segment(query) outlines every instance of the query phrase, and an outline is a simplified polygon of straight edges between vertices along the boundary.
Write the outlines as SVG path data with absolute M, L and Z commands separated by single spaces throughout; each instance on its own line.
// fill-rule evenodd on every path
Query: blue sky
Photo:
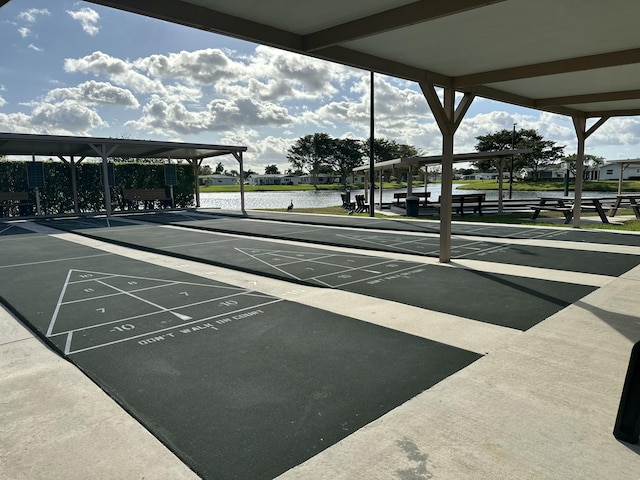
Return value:
M 81 1 L 63 0 L 12 0 L 0 9 L 0 132 L 10 132 L 101 136 L 246 145 L 245 165 L 260 174 L 266 165 L 275 164 L 282 170 L 287 169 L 286 150 L 301 136 L 323 131 L 334 137 L 364 139 L 369 136 L 369 73 L 359 70 L 119 11 Z M 440 154 L 440 134 L 422 93 L 414 83 L 376 74 L 375 94 L 376 136 L 416 146 L 425 155 Z M 455 140 L 457 152 L 473 151 L 475 137 L 506 128 L 536 128 L 545 138 L 566 146 L 565 154 L 576 152 L 573 124 L 568 118 L 477 98 L 460 126 Z M 640 117 L 611 119 L 587 141 L 587 153 L 611 159 L 640 157 Z

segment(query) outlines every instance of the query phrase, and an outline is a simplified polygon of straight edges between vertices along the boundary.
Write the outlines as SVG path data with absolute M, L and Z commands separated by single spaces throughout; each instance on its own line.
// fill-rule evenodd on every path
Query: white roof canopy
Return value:
M 400 158 L 379 162 L 374 164 L 374 170 L 403 169 L 408 169 L 412 167 L 418 167 L 426 165 L 438 165 L 442 163 L 443 159 L 441 154 L 436 156 L 416 156 Z M 483 152 L 476 152 L 457 154 L 453 155 L 453 163 L 472 162 L 487 159 L 506 157 L 519 154 L 530 153 L 532 149 L 515 149 L 513 150 L 507 150 Z M 353 168 L 353 172 L 368 171 L 370 167 L 369 164 Z

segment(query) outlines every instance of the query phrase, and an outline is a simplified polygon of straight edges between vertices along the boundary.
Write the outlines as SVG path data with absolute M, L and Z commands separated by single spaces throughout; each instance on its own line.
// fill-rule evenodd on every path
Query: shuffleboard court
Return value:
M 296 241 L 326 245 L 344 246 L 364 250 L 373 250 L 433 257 L 439 257 L 439 237 L 432 235 L 413 235 L 401 232 L 384 232 L 312 225 L 289 224 L 278 222 L 268 222 L 239 218 L 224 220 L 182 213 L 160 213 L 129 217 L 162 224 L 174 224 L 192 229 Z M 463 237 L 453 237 L 451 253 L 453 259 L 464 258 L 569 271 L 615 276 L 619 276 L 640 263 L 640 255 L 557 248 L 486 241 L 469 240 Z M 105 226 L 104 220 L 81 220 L 70 227 L 68 221 L 60 220 L 50 223 L 61 228 L 71 228 L 76 231 Z
M 429 265 L 390 258 L 336 252 L 305 246 L 290 246 L 267 240 L 258 240 L 252 237 L 237 237 L 144 224 L 115 227 L 98 227 L 99 221 L 92 228 L 74 227 L 72 219 L 44 223 L 105 241 L 258 274 L 285 280 L 354 292 L 515 329 L 526 330 L 594 290 L 594 286 L 486 273 L 438 265 Z
M 204 478 L 268 479 L 294 467 L 479 358 L 478 354 L 210 279 L 111 254 L 42 234 L 25 233 L 16 227 L 0 232 L 0 271 L 4 279 L 0 287 L 0 298 L 7 307 L 62 354 L 79 367 Z
M 527 226 L 494 224 L 479 222 L 452 222 L 452 235 L 482 236 L 498 238 L 543 239 L 579 242 L 640 246 L 640 235 L 629 234 L 625 232 L 610 232 L 587 229 L 578 230 L 570 228 L 545 228 Z M 385 218 L 370 218 L 343 216 L 315 215 L 309 214 L 273 212 L 254 210 L 246 212 L 242 212 L 227 210 L 213 210 L 199 209 L 198 212 L 220 218 L 240 218 L 275 221 L 283 223 L 296 223 L 305 224 L 328 225 L 369 229 L 418 232 L 440 234 L 439 220 L 421 221 L 393 217 Z

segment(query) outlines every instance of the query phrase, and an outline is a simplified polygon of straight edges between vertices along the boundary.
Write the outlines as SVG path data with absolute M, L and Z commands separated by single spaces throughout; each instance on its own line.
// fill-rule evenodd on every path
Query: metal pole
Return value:
M 375 161 L 374 150 L 374 73 L 372 70 L 370 73 L 370 153 L 369 178 L 371 179 L 370 190 L 370 196 L 369 194 L 370 201 L 369 216 L 374 218 L 374 205 L 375 183 L 375 169 L 374 165 Z
M 509 199 L 512 199 L 513 180 L 514 164 L 514 157 L 512 154 L 511 158 L 510 167 L 509 188 Z M 517 124 L 515 122 L 513 126 L 512 137 L 512 143 L 511 147 L 513 151 L 515 147 L 515 128 Z

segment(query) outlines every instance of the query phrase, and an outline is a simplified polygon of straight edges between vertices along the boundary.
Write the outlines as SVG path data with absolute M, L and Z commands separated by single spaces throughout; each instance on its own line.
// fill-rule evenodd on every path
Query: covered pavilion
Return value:
M 580 226 L 583 163 L 586 140 L 611 117 L 640 115 L 640 38 L 637 34 L 637 20 L 640 16 L 640 3 L 636 0 L 583 0 L 579 2 L 568 0 L 355 0 L 298 1 L 222 0 L 87 0 L 94 3 L 283 49 L 412 81 L 418 83 L 442 134 L 443 179 L 442 204 L 444 211 L 450 211 L 453 173 L 454 135 L 476 96 L 571 117 L 577 139 L 577 163 L 573 227 Z M 440 220 L 440 262 L 449 262 L 451 255 L 451 216 L 443 215 Z M 372 178 L 374 166 L 371 158 L 370 169 Z
M 4 133 L 0 133 L 0 156 L 14 155 L 35 157 L 40 156 L 57 157 L 70 167 L 75 211 L 79 213 L 76 174 L 76 166 L 87 158 L 101 158 L 104 183 L 105 208 L 107 216 L 111 216 L 111 196 L 109 186 L 108 164 L 109 158 L 115 157 L 128 160 L 135 159 L 185 160 L 193 167 L 195 182 L 196 205 L 200 206 L 198 174 L 204 159 L 224 155 L 233 155 L 239 165 L 242 210 L 244 210 L 243 154 L 248 148 L 244 146 L 226 146 L 207 144 L 107 138 Z
M 418 168 L 439 165 L 443 164 L 443 155 L 436 155 L 434 156 L 416 156 L 393 159 L 375 163 L 373 167 L 374 172 L 376 171 L 380 172 L 380 187 L 379 192 L 380 204 L 382 207 L 382 172 L 386 170 L 407 170 L 409 173 Z M 508 150 L 454 154 L 452 160 L 453 164 L 458 163 L 479 161 L 485 159 L 499 159 L 499 174 L 501 177 L 504 158 L 520 154 L 531 153 L 533 149 L 510 149 Z M 368 164 L 353 169 L 353 172 L 361 172 L 365 174 L 365 194 L 367 190 L 366 182 L 370 180 L 373 185 L 376 181 L 371 179 L 371 168 Z M 412 190 L 412 182 L 407 180 L 407 195 L 411 194 Z M 425 193 L 427 186 L 427 177 L 425 171 Z M 499 196 L 499 204 L 502 196 L 502 192 L 500 187 Z

